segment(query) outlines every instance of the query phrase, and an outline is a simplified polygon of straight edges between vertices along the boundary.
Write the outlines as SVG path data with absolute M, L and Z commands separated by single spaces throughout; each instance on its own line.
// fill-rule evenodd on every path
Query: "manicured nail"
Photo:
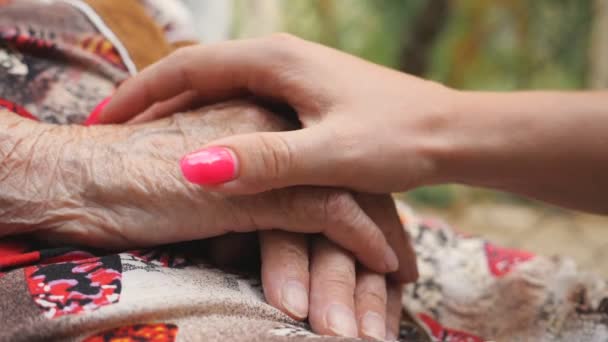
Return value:
M 308 313 L 308 296 L 307 292 L 305 288 L 300 282 L 294 281 L 287 281 L 283 286 L 281 295 L 282 297 L 282 304 L 286 310 L 294 316 L 299 319 L 303 319 L 307 317 Z
M 361 330 L 365 336 L 381 341 L 385 339 L 386 333 L 386 327 L 384 319 L 381 315 L 375 312 L 369 311 L 362 318 L 361 326 Z
M 105 107 L 110 101 L 112 96 L 108 96 L 110 97 L 107 97 L 98 104 L 93 110 L 90 114 L 86 121 L 82 124 L 86 126 L 94 125 L 99 123 L 99 117 L 101 113 Z
M 209 147 L 187 155 L 181 160 L 180 164 L 183 175 L 189 181 L 196 184 L 205 185 L 214 185 L 224 183 L 231 180 L 235 177 L 236 163 L 232 153 L 229 149 L 222 147 Z
M 386 251 L 385 256 L 385 263 L 388 270 L 388 272 L 392 272 L 398 270 L 399 266 L 399 262 L 397 257 L 395 253 L 392 249 L 393 248 L 390 248 Z
M 346 306 L 342 304 L 331 304 L 328 308 L 325 318 L 326 325 L 333 333 L 339 336 L 348 337 L 357 337 L 358 335 L 357 327 L 355 317 L 353 312 Z

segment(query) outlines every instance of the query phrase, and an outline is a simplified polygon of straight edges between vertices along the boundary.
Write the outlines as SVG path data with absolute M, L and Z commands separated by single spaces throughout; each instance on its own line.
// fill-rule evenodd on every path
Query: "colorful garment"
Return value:
M 245 273 L 216 268 L 205 259 L 197 242 L 110 254 L 88 249 L 70 247 L 52 248 L 23 237 L 0 238 L 0 341 L 344 341 L 349 339 L 316 336 L 306 323 L 296 322 L 265 302 L 258 270 Z M 399 211 L 405 228 L 411 235 L 418 258 L 420 280 L 407 286 L 402 300 L 404 312 L 399 339 L 406 341 L 608 341 L 608 290 L 605 280 L 578 270 L 572 261 L 564 258 L 536 256 L 526 252 L 498 247 L 480 238 L 460 235 L 443 222 L 419 218 L 399 202 Z M 189 40 L 187 25 L 183 21 L 184 11 L 176 1 L 95 0 L 15 1 L 0 0 L 0 106 L 17 115 L 57 124 L 79 123 L 129 75 L 167 54 L 180 39 Z

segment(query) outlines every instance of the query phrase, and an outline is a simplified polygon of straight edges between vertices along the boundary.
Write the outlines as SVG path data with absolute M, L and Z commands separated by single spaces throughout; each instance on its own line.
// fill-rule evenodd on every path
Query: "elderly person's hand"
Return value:
M 409 274 L 402 273 L 399 277 L 387 277 L 356 263 L 351 253 L 320 236 L 290 233 L 275 230 L 261 232 L 260 237 L 262 268 L 262 282 L 267 301 L 297 320 L 308 318 L 314 331 L 321 334 L 368 337 L 375 339 L 394 338 L 398 332 L 401 309 L 401 281 L 413 281 L 416 276 L 415 265 L 410 265 Z M 392 243 L 403 259 L 415 260 L 408 241 L 404 241 L 403 229 L 390 196 L 355 194 L 354 199 L 365 212 L 384 232 L 388 241 Z M 215 239 L 207 245 L 212 255 L 225 263 L 230 260 L 239 262 L 248 257 L 244 251 L 252 248 L 252 241 L 242 236 L 228 236 Z M 237 131 L 245 119 L 249 124 L 257 118 L 238 116 L 224 120 L 224 125 L 232 125 L 232 130 Z M 178 111 L 182 108 L 174 102 L 153 110 L 165 110 Z M 276 130 L 278 127 L 260 121 L 257 130 Z M 208 112 L 203 109 L 200 114 Z M 173 106 L 168 110 L 167 105 Z
M 211 237 L 227 233 L 279 228 L 295 232 L 321 233 L 351 252 L 365 265 L 378 272 L 389 272 L 397 270 L 399 262 L 381 230 L 357 204 L 351 194 L 340 190 L 325 188 L 293 188 L 263 193 L 255 196 L 227 197 L 208 192 L 183 180 L 177 163 L 182 153 L 211 139 L 237 133 L 285 129 L 285 123 L 253 107 L 233 104 L 207 109 L 205 115 L 190 113 L 138 126 L 106 126 L 90 127 L 45 125 L 2 113 L 2 142 L 0 153 L 2 160 L 2 212 L 0 216 L 0 232 L 4 235 L 11 232 L 23 232 L 27 229 L 43 231 L 47 239 L 75 242 L 105 248 L 121 248 L 152 245 Z M 406 278 L 414 260 L 401 253 L 401 274 Z M 393 244 L 406 244 L 403 232 Z
M 413 253 L 397 217 L 391 197 L 360 195 L 353 196 L 336 190 L 320 189 L 293 189 L 251 197 L 231 198 L 206 193 L 199 188 L 182 182 L 175 163 L 181 152 L 214 137 L 250 131 L 286 129 L 288 125 L 278 118 L 250 104 L 241 102 L 217 106 L 143 125 L 88 128 L 44 125 L 19 118 L 11 114 L 0 114 L 0 122 L 5 128 L 2 144 L 3 210 L 0 219 L 2 234 L 30 231 L 45 241 L 77 243 L 106 248 L 124 248 L 203 238 L 228 232 L 279 227 L 296 227 L 294 231 L 315 232 L 342 227 L 352 234 L 360 227 L 371 230 L 381 228 L 391 244 L 399 247 L 402 264 L 408 266 L 390 280 L 359 265 L 355 282 L 355 259 L 349 252 L 320 237 L 314 239 L 309 270 L 307 236 L 270 230 L 261 236 L 264 288 L 269 302 L 296 319 L 310 318 L 314 330 L 320 333 L 379 338 L 396 333 L 400 311 L 400 286 L 398 281 L 412 281 L 416 275 Z M 331 201 L 343 201 L 336 206 Z
M 262 268 L 262 285 L 268 302 L 297 320 L 308 318 L 313 330 L 320 334 L 369 338 L 377 340 L 395 340 L 398 333 L 402 307 L 401 301 L 402 285 L 393 278 L 370 271 L 356 262 L 351 254 L 323 237 L 316 235 L 309 235 L 278 231 L 264 231 L 259 234 Z M 257 251 L 254 247 L 256 240 L 253 235 L 227 235 L 210 240 L 207 247 L 213 260 L 221 265 L 240 265 L 249 266 Z M 382 195 L 356 195 L 357 203 L 380 225 L 388 227 L 395 231 L 402 228 L 391 197 Z
M 322 237 L 313 238 L 310 248 L 310 262 L 307 257 L 306 236 L 286 232 L 261 232 L 262 278 L 267 300 L 273 305 L 291 313 L 294 318 L 303 318 L 302 313 L 297 314 L 284 304 L 286 290 L 308 284 L 310 293 L 308 317 L 313 330 L 322 334 L 365 337 L 381 340 L 386 339 L 395 340 L 398 332 L 401 312 L 401 285 L 393 279 L 370 271 L 365 267 L 356 264 L 351 254 Z M 391 197 L 384 195 L 355 195 L 357 201 L 370 217 L 387 231 L 395 233 L 403 229 Z

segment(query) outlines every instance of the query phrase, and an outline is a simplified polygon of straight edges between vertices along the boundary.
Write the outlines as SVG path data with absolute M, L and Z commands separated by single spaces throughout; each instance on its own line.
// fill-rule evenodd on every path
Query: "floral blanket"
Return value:
M 0 238 L 0 341 L 339 341 L 347 339 L 315 336 L 306 324 L 294 321 L 265 302 L 257 269 L 247 273 L 219 269 L 207 262 L 196 242 L 112 254 L 72 247 L 51 248 L 23 237 Z M 537 256 L 526 252 L 499 247 L 478 237 L 462 236 L 441 221 L 418 218 L 405 204 L 397 203 L 404 227 L 411 235 L 418 257 L 420 279 L 407 287 L 402 300 L 404 315 L 400 337 L 404 341 L 608 341 L 608 289 L 605 280 L 578 270 L 573 262 L 565 258 Z M 178 42 L 191 40 L 184 10 L 178 1 L 50 0 L 0 0 L 0 107 L 27 118 L 58 124 L 79 124 L 127 77 L 170 51 Z

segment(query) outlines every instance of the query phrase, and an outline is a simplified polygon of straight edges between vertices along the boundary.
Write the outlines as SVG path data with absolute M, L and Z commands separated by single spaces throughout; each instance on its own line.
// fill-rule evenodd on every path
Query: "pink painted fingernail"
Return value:
M 107 97 L 98 104 L 93 110 L 90 114 L 86 121 L 82 124 L 86 126 L 94 125 L 99 123 L 99 117 L 101 113 L 105 107 L 110 101 L 112 96 L 108 96 L 110 97 Z
M 201 185 L 214 185 L 224 183 L 235 178 L 236 162 L 232 152 L 228 149 L 223 147 L 209 147 L 187 155 L 183 157 L 180 163 L 181 169 L 184 176 L 190 182 Z

